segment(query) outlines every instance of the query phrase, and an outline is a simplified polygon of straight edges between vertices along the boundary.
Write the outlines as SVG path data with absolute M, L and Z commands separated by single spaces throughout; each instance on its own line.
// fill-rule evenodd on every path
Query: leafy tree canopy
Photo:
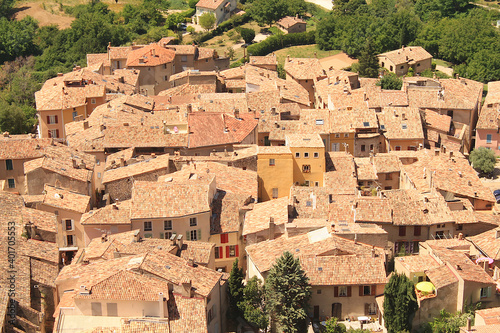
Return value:
M 495 153 L 491 150 L 484 147 L 480 147 L 473 150 L 470 155 L 469 158 L 474 168 L 485 174 L 488 174 L 494 171 L 496 160 Z
M 243 291 L 244 296 L 244 300 L 239 304 L 240 310 L 244 313 L 244 317 L 247 322 L 255 326 L 260 329 L 265 330 L 268 326 L 268 318 L 265 305 L 264 298 L 264 287 L 261 281 L 255 276 L 249 280 Z
M 229 310 L 227 313 L 228 317 L 233 320 L 242 315 L 239 305 L 243 300 L 243 277 L 244 279 L 243 269 L 238 267 L 238 258 L 233 263 L 232 269 L 228 281 Z
M 382 89 L 391 90 L 401 90 L 402 85 L 403 83 L 402 79 L 397 76 L 396 74 L 392 73 L 386 73 L 376 84 L 382 88 Z
M 212 13 L 206 12 L 199 16 L 199 23 L 202 28 L 208 31 L 209 30 L 215 27 L 216 18 Z
M 411 332 L 413 318 L 418 308 L 414 285 L 404 274 L 393 274 L 385 287 L 384 294 L 384 303 L 383 303 L 385 327 L 389 333 L 397 333 L 406 330 Z

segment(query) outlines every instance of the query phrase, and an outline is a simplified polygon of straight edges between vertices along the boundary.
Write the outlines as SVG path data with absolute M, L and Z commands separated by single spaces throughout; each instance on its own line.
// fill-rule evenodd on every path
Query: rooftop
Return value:
M 44 189 L 45 195 L 42 204 L 45 205 L 65 210 L 70 210 L 82 214 L 88 211 L 90 204 L 90 196 L 84 195 L 64 189 L 51 186 L 45 183 Z
M 427 59 L 431 59 L 432 55 L 428 53 L 425 49 L 419 46 L 413 46 L 409 47 L 404 47 L 400 49 L 391 51 L 377 55 L 380 56 L 385 56 L 396 65 L 407 63 L 412 64 Z

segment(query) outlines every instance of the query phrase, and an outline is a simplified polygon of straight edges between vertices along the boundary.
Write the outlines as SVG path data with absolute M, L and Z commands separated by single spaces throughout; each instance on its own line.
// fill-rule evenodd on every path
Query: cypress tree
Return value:
M 309 284 L 309 280 L 302 269 L 299 260 L 294 258 L 290 252 L 286 251 L 276 262 L 270 271 L 265 283 L 267 307 L 272 319 L 284 333 L 306 332 L 307 307 L 311 296 L 311 287 Z
M 397 333 L 406 330 L 411 332 L 412 326 L 412 321 L 417 310 L 418 306 L 414 285 L 404 274 L 393 274 L 385 287 L 384 294 L 384 303 L 383 303 L 385 327 L 389 333 Z
M 379 64 L 377 55 L 376 51 L 373 47 L 372 43 L 369 38 L 366 43 L 365 49 L 361 53 L 359 60 L 359 75 L 363 77 L 376 78 L 378 77 L 378 72 Z
M 243 288 L 244 290 L 243 281 L 243 269 L 238 267 L 238 258 L 233 263 L 232 269 L 228 281 L 229 310 L 227 313 L 228 318 L 234 320 L 242 315 L 238 304 L 243 301 Z

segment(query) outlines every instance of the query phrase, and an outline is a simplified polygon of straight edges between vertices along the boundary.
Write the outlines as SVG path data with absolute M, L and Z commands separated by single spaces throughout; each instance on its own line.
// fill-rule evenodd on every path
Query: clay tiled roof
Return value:
M 358 180 L 376 180 L 378 179 L 376 171 L 374 164 L 371 163 L 369 159 L 363 158 L 355 158 L 354 160 L 356 165 L 357 175 Z
M 45 194 L 43 204 L 49 206 L 65 210 L 69 210 L 83 214 L 88 211 L 91 197 L 67 190 L 55 187 L 45 184 L 44 188 Z
M 422 140 L 424 139 L 422 124 L 419 111 L 415 108 L 404 107 L 400 108 L 388 107 L 383 109 L 382 113 L 377 114 L 381 129 L 385 130 L 384 135 L 388 140 L 399 140 L 403 139 Z M 386 128 L 382 128 L 383 125 Z
M 215 245 L 214 243 L 195 241 L 185 241 L 182 246 L 180 253 L 180 257 L 186 260 L 191 259 L 196 263 L 207 265 L 211 258 L 211 254 L 213 253 Z
M 59 263 L 59 252 L 58 247 L 56 243 L 49 242 L 32 239 L 23 240 L 21 253 L 26 256 L 33 258 L 40 259 L 52 263 L 56 265 Z
M 187 83 L 159 92 L 159 96 L 174 96 L 193 98 L 195 95 L 209 93 L 216 93 L 217 88 L 216 84 L 198 84 L 194 85 Z
M 478 247 L 482 251 L 484 251 L 487 256 L 495 260 L 500 260 L 500 237 L 497 237 L 497 233 L 500 233 L 500 228 L 497 228 L 490 230 L 474 236 L 468 237 L 468 239 L 472 241 L 474 245 Z
M 172 82 L 186 77 L 193 76 L 198 76 L 196 77 L 205 76 L 209 77 L 213 76 L 213 80 L 215 83 L 217 73 L 214 71 L 207 71 L 191 70 L 190 69 L 174 74 L 170 76 L 169 81 Z M 206 78 L 205 80 L 209 79 L 210 78 Z
M 175 51 L 175 54 L 178 55 L 195 55 L 197 51 L 198 47 L 194 45 L 165 45 L 164 47 L 169 50 L 171 50 Z
M 478 129 L 497 130 L 498 128 L 500 113 L 499 105 L 497 104 L 490 105 L 484 104 L 479 117 L 476 127 Z
M 374 258 L 366 255 L 350 255 L 328 256 L 302 255 L 299 257 L 302 268 L 309 279 L 309 283 L 314 286 L 331 285 L 358 285 L 385 284 L 387 281 L 384 258 L 383 256 L 378 256 Z
M 23 207 L 22 209 L 23 221 L 26 223 L 33 223 L 38 229 L 55 233 L 57 225 L 57 219 L 55 214 L 35 209 Z M 43 202 L 43 196 L 41 196 Z
M 357 184 L 356 171 L 353 156 L 342 152 L 329 152 L 327 157 L 327 171 L 324 175 L 324 186 L 333 194 L 349 194 L 354 195 L 356 190 Z M 331 161 L 331 165 L 328 165 L 329 161 Z
M 127 62 L 127 67 L 144 67 L 157 66 L 165 64 L 173 61 L 175 56 L 175 52 L 171 50 L 162 47 L 156 44 L 150 44 L 142 48 L 131 51 L 128 55 Z
M 16 159 L 30 159 L 37 158 L 43 156 L 43 148 L 52 144 L 52 139 L 24 138 L 19 138 L 19 140 L 17 136 L 11 136 L 7 137 L 1 136 L 0 139 L 0 160 L 9 159 L 15 160 Z
M 203 299 L 195 298 L 186 298 L 179 295 L 174 295 L 173 299 L 169 300 L 170 328 L 171 332 L 183 332 L 204 333 L 208 332 L 207 325 L 206 306 Z
M 460 333 L 471 333 L 469 332 L 478 333 L 496 333 L 500 331 L 500 324 L 490 324 L 492 325 L 478 326 L 472 326 L 470 331 L 465 327 L 461 327 L 460 329 Z
M 90 67 L 96 66 L 101 64 L 106 66 L 110 66 L 110 62 L 107 53 L 100 53 L 96 54 L 87 54 L 86 58 L 87 60 L 87 66 Z
M 331 133 L 348 133 L 353 132 L 357 129 L 365 129 L 378 128 L 378 121 L 374 110 L 370 110 L 366 108 L 360 109 L 352 109 L 354 110 L 340 109 L 332 110 L 330 113 L 330 121 Z
M 241 112 L 238 119 L 231 115 L 216 113 L 196 112 L 188 115 L 188 121 L 190 129 L 189 144 L 189 148 L 240 143 L 256 128 L 258 122 L 253 113 L 247 113 Z
M 306 23 L 305 21 L 297 17 L 291 16 L 285 16 L 275 23 L 287 29 L 294 25 L 298 23 Z
M 284 68 L 287 74 L 291 76 L 294 80 L 311 80 L 315 79 L 317 80 L 325 78 L 326 74 L 317 58 L 290 58 L 285 61 Z M 287 19 L 290 17 L 286 17 L 281 20 L 276 23 L 278 24 L 282 21 Z M 295 20 L 295 17 L 290 19 Z
M 395 50 L 380 54 L 379 57 L 384 56 L 388 58 L 392 62 L 396 65 L 407 63 L 412 63 L 432 58 L 432 55 L 428 53 L 425 49 L 419 46 L 412 46 L 410 47 L 404 47 L 401 49 Z
M 132 50 L 133 50 L 133 47 L 129 46 L 124 46 L 126 47 L 109 47 L 109 51 L 108 51 L 110 59 L 127 59 L 127 58 Z
M 82 215 L 81 220 L 81 225 L 97 225 L 104 224 L 102 225 L 113 224 L 130 224 L 130 214 L 131 200 L 126 200 L 115 204 L 106 206 L 98 209 L 89 211 Z
M 410 272 L 424 272 L 424 271 L 439 267 L 440 265 L 432 256 L 425 254 L 421 254 L 414 256 L 396 257 L 395 260 L 397 261 Z
M 258 146 L 258 151 L 256 152 L 260 155 L 265 155 L 272 154 L 270 155 L 277 154 L 291 154 L 291 152 L 290 147 L 284 146 Z
M 356 198 L 352 196 L 340 195 L 332 196 L 332 202 L 330 206 L 330 211 L 329 220 L 335 223 L 348 223 L 352 222 L 375 223 L 392 223 L 391 205 L 388 200 L 377 197 L 364 197 Z M 354 216 L 354 208 L 356 212 Z
M 196 7 L 205 8 L 214 10 L 218 8 L 220 6 L 225 3 L 226 0 L 200 0 L 196 5 Z
M 430 127 L 438 130 L 447 133 L 450 131 L 451 125 L 452 120 L 450 116 L 446 115 L 441 115 L 438 113 L 434 111 L 430 110 L 424 110 L 425 114 L 425 122 L 427 123 L 423 124 L 427 127 Z
M 500 307 L 494 307 L 496 308 L 480 309 L 475 311 L 475 315 L 481 317 L 484 321 L 486 325 L 498 325 L 498 329 L 500 330 Z
M 270 217 L 274 218 L 275 225 L 282 225 L 288 222 L 288 197 L 281 198 L 265 202 L 255 204 L 252 211 L 247 212 L 243 229 L 243 235 L 251 234 L 268 229 Z
M 440 80 L 439 83 L 440 84 L 443 98 L 438 97 L 439 87 L 420 88 L 408 88 L 408 93 L 409 105 L 412 107 L 436 109 L 457 109 L 474 110 L 481 100 L 483 84 L 475 81 L 461 78 L 462 79 L 448 79 Z
M 377 174 L 380 173 L 385 173 L 400 172 L 401 168 L 401 165 L 399 159 L 395 156 L 391 154 L 381 153 L 375 155 L 373 159 L 375 167 Z
M 262 273 L 268 271 L 285 250 L 291 252 L 295 257 L 304 256 L 325 256 L 330 259 L 333 256 L 349 256 L 357 254 L 360 255 L 371 255 L 372 246 L 369 246 L 339 237 L 330 235 L 325 227 L 308 233 L 292 237 L 287 237 L 284 235 L 273 240 L 269 240 L 247 246 L 246 250 L 249 256 L 257 268 Z M 377 248 L 376 253 L 380 255 L 382 252 Z M 316 237 L 319 233 L 321 237 Z
M 324 144 L 319 134 L 306 135 L 300 134 L 288 134 L 285 136 L 286 145 L 293 148 L 305 147 L 320 148 L 324 148 Z
M 329 207 L 329 195 L 330 191 L 328 188 L 318 187 L 314 187 L 292 186 L 290 190 L 290 202 L 299 218 L 322 219 L 325 221 L 328 219 Z
M 426 270 L 425 273 L 426 275 L 434 285 L 438 289 L 442 288 L 454 283 L 458 283 L 458 280 L 448 267 L 445 265 L 440 265 L 440 266 Z
M 186 184 L 165 182 L 156 182 L 136 181 L 133 188 L 132 195 L 131 219 L 146 218 L 179 217 L 189 215 L 202 213 L 210 211 L 209 195 L 208 197 L 209 186 L 205 185 Z
M 143 147 L 186 147 L 188 135 L 182 133 L 172 134 L 174 133 L 165 134 L 161 124 L 156 125 L 158 126 L 115 126 L 107 128 L 103 144 L 105 148 L 125 148 L 134 147 L 138 148 Z
M 277 60 L 275 54 L 269 54 L 271 55 L 263 56 L 250 56 L 249 59 L 249 64 L 254 65 L 252 66 L 267 65 L 277 65 Z
M 59 269 L 58 263 L 51 263 L 41 260 L 30 258 L 30 266 L 32 278 L 34 282 L 43 284 L 55 288 L 55 284 L 54 282 L 57 277 Z M 57 258 L 58 256 L 58 251 L 56 246 Z
M 142 175 L 149 173 L 164 171 L 164 174 L 168 172 L 170 158 L 168 154 L 164 155 L 161 155 L 154 158 L 147 159 L 133 164 L 105 171 L 103 176 L 102 183 L 104 184 L 127 178 Z
M 195 111 L 200 111 L 212 113 L 233 113 L 234 110 L 239 110 L 241 114 L 247 114 L 248 106 L 246 97 L 244 93 L 207 93 L 205 94 L 201 94 L 197 96 L 198 100 L 192 104 L 192 109 Z

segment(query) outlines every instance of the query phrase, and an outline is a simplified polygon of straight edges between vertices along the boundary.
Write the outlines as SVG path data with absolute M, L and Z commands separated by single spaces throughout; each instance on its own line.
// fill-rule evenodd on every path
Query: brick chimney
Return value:
M 267 237 L 271 240 L 274 239 L 275 235 L 275 226 L 274 217 L 270 217 L 269 222 L 269 237 Z

